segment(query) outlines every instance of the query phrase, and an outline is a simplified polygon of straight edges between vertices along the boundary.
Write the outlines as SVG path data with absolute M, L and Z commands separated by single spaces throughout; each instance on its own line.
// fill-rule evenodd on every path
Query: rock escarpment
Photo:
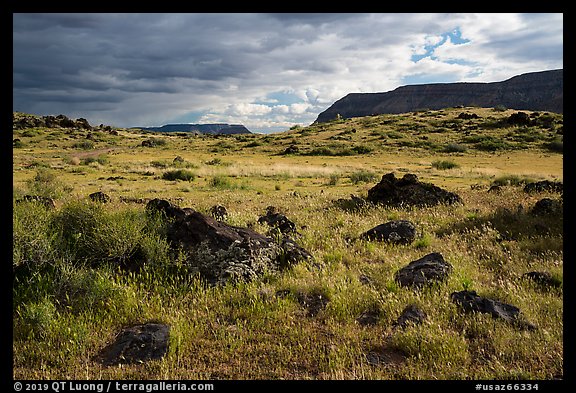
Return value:
M 347 118 L 385 114 L 396 114 L 425 109 L 437 110 L 449 107 L 464 106 L 494 107 L 501 106 L 512 109 L 524 110 L 547 111 L 558 113 L 563 113 L 563 69 L 522 74 L 501 82 L 483 83 L 442 83 L 401 86 L 392 91 L 376 93 L 351 93 L 340 99 L 318 116 L 316 123 L 326 122 L 340 117 Z

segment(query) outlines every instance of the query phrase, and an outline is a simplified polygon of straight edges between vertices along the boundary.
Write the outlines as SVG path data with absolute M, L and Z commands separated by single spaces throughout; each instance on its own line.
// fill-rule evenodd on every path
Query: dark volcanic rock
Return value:
M 392 91 L 380 93 L 351 93 L 340 99 L 318 116 L 315 123 L 330 121 L 339 118 L 348 118 L 381 114 L 392 114 L 412 112 L 424 108 L 433 110 L 461 106 L 494 107 L 499 106 L 519 110 L 533 110 L 563 113 L 563 69 L 522 74 L 501 82 L 487 83 L 444 83 L 401 86 Z
M 563 193 L 563 182 L 555 182 L 547 180 L 542 180 L 544 181 L 540 181 L 528 183 L 524 186 L 524 191 L 528 193 L 549 192 L 554 192 Z
M 137 325 L 124 329 L 118 334 L 113 342 L 101 350 L 95 359 L 102 364 L 108 366 L 122 364 L 133 364 L 153 360 L 160 359 L 165 356 L 168 350 L 170 329 L 167 325 L 155 323 L 147 323 L 149 324 Z
M 220 205 L 215 205 L 211 207 L 210 212 L 211 216 L 220 221 L 222 221 L 226 219 L 228 215 L 227 209 L 224 206 Z
M 42 196 L 34 195 L 24 195 L 23 198 L 17 200 L 17 202 L 35 202 L 40 203 L 46 207 L 50 209 L 52 209 L 56 208 L 56 206 L 55 201 L 51 198 Z
M 556 200 L 549 198 L 543 198 L 536 202 L 531 211 L 531 214 L 536 216 L 551 215 L 563 215 L 563 204 L 561 200 Z
M 111 197 L 103 192 L 99 191 L 90 194 L 89 197 L 92 201 L 96 202 L 107 203 L 112 201 Z
M 431 253 L 415 261 L 410 262 L 407 266 L 397 271 L 395 275 L 395 280 L 402 286 L 421 287 L 426 284 L 436 281 L 440 282 L 446 280 L 448 276 L 452 271 L 452 265 L 445 261 L 443 257 L 440 253 Z
M 410 324 L 416 325 L 420 324 L 427 318 L 427 314 L 419 307 L 416 305 L 412 304 L 405 307 L 398 319 L 393 323 L 393 329 L 400 328 L 404 329 Z
M 157 212 L 161 213 L 164 217 L 169 218 L 182 218 L 187 215 L 187 211 L 173 204 L 166 200 L 156 198 L 149 201 L 146 206 L 146 210 L 149 212 Z
M 382 312 L 377 308 L 371 308 L 361 313 L 361 315 L 355 320 L 362 326 L 366 326 L 373 325 L 377 324 Z
M 370 240 L 384 241 L 397 244 L 409 244 L 416 238 L 416 228 L 414 224 L 407 220 L 393 220 L 375 227 L 362 234 L 359 238 Z
M 508 322 L 516 324 L 521 327 L 530 330 L 536 329 L 534 325 L 520 319 L 520 309 L 515 306 L 495 300 L 479 296 L 475 291 L 470 291 L 464 290 L 459 292 L 453 292 L 450 296 L 453 302 L 459 306 L 464 312 L 474 312 L 487 313 L 492 315 L 492 317 L 502 319 Z
M 367 200 L 373 203 L 396 207 L 411 206 L 431 206 L 439 204 L 449 204 L 462 203 L 461 199 L 456 193 L 449 192 L 429 183 L 420 182 L 415 174 L 405 174 L 401 179 L 397 179 L 393 173 L 388 173 L 382 177 L 381 181 L 368 191 Z
M 532 280 L 539 285 L 543 287 L 562 288 L 562 281 L 554 277 L 548 272 L 533 271 L 526 273 L 522 276 Z
M 282 234 L 288 234 L 296 232 L 296 225 L 284 215 L 278 212 L 274 206 L 268 206 L 265 215 L 259 217 L 258 223 L 262 224 L 267 223 L 270 227 L 278 229 Z
M 168 241 L 176 248 L 181 248 L 187 252 L 189 266 L 198 272 L 212 283 L 223 283 L 231 279 L 252 280 L 267 271 L 277 271 L 285 268 L 303 259 L 312 258 L 310 254 L 291 240 L 284 238 L 280 244 L 270 238 L 260 234 L 251 229 L 232 226 L 195 211 L 190 211 L 184 216 L 176 219 L 169 228 L 167 234 Z

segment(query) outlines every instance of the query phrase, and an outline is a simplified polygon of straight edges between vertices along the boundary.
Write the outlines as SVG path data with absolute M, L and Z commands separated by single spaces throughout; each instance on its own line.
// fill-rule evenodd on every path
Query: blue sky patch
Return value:
M 450 39 L 451 43 L 456 44 L 464 44 L 470 42 L 470 40 L 462 38 L 460 29 L 457 27 L 450 32 L 443 33 L 442 38 L 439 42 L 435 44 L 425 45 L 425 53 L 421 54 L 416 54 L 412 55 L 411 59 L 413 62 L 417 62 L 424 58 L 429 57 L 432 59 L 437 59 L 434 55 L 435 49 L 443 45 Z

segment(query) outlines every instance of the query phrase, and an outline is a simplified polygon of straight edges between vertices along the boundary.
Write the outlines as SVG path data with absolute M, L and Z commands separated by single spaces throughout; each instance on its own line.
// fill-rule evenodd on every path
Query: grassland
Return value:
M 36 129 L 14 130 L 13 169 L 13 267 L 16 273 L 13 288 L 13 373 L 15 379 L 554 379 L 563 377 L 563 289 L 543 288 L 521 277 L 527 271 L 540 270 L 563 280 L 563 218 L 534 217 L 528 212 L 538 199 L 559 196 L 548 192 L 526 194 L 521 187 L 531 180 L 563 181 L 562 115 L 538 113 L 530 126 L 509 125 L 505 120 L 516 111 L 487 108 L 454 108 L 444 110 L 348 119 L 302 127 L 271 135 L 199 136 L 184 133 L 156 134 L 119 129 L 116 136 L 102 130 Z M 298 226 L 298 242 L 314 256 L 314 261 L 303 262 L 280 274 L 269 274 L 254 281 L 211 287 L 182 268 L 180 258 L 169 251 L 163 224 L 148 217 L 138 199 L 161 198 L 206 213 L 216 203 L 228 208 L 228 224 L 252 227 L 264 234 L 268 229 L 256 221 L 269 205 L 277 206 Z M 363 196 L 385 173 L 415 173 L 419 179 L 460 194 L 463 205 L 404 209 L 374 206 L 356 210 L 344 209 L 335 201 L 355 195 Z M 93 358 L 124 326 L 158 320 L 171 326 L 169 353 L 162 359 L 134 365 L 104 367 Z M 484 314 L 464 315 L 450 300 L 450 292 L 466 289 L 515 305 L 537 329 L 529 332 Z M 397 286 L 393 275 L 398 269 L 430 252 L 440 252 L 455 268 L 446 283 L 417 291 Z M 417 225 L 419 238 L 408 246 L 357 240 L 362 232 L 392 219 L 408 219 Z M 391 327 L 407 304 L 418 304 L 429 316 L 423 324 L 396 331 Z M 149 261 L 139 274 L 120 271 L 117 262 L 139 246 Z M 298 294 L 321 294 L 329 302 L 312 317 L 298 301 Z M 54 198 L 57 209 L 50 210 L 32 202 L 15 202 L 27 193 Z M 88 200 L 87 195 L 100 190 L 111 196 L 113 202 L 101 205 Z M 380 315 L 375 325 L 363 326 L 357 319 L 368 310 Z M 502 185 L 500 193 L 487 192 L 492 184 Z M 458 118 L 461 112 L 479 115 L 469 119 Z M 152 139 L 155 143 L 144 147 L 141 142 Z

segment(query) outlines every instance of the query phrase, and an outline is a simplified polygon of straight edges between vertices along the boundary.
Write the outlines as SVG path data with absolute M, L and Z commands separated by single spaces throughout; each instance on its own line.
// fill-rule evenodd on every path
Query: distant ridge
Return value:
M 157 132 L 195 132 L 203 134 L 224 134 L 228 135 L 233 134 L 247 134 L 252 133 L 244 125 L 237 124 L 213 123 L 215 124 L 169 124 L 157 127 L 133 127 L 138 129 Z
M 346 118 L 383 114 L 396 114 L 425 109 L 437 110 L 449 107 L 464 106 L 492 107 L 501 106 L 510 109 L 544 111 L 563 113 L 563 69 L 522 74 L 501 82 L 481 83 L 470 83 L 466 82 L 408 85 L 399 87 L 392 91 L 381 93 L 350 93 L 337 101 L 317 117 L 315 123 L 327 122 L 340 116 Z

